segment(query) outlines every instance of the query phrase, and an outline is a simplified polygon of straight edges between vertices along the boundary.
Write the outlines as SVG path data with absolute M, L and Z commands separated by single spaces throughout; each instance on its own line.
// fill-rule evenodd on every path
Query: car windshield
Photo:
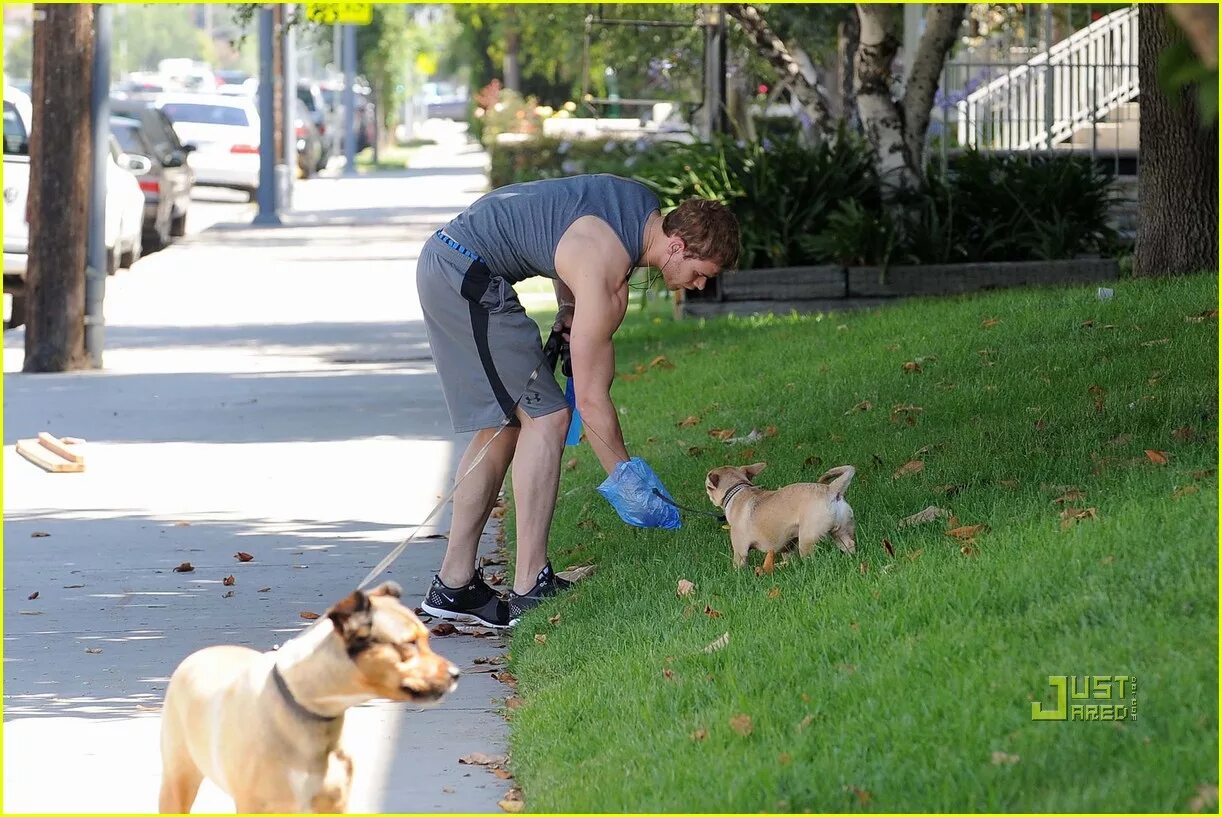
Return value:
M 121 124 L 116 124 L 111 127 L 113 133 L 123 151 L 130 154 L 146 155 L 150 152 L 144 143 L 136 126 Z
M 165 103 L 161 109 L 173 123 L 192 123 L 233 126 L 246 126 L 250 124 L 246 113 L 243 109 L 235 107 L 197 103 Z
M 27 140 L 26 130 L 16 108 L 12 103 L 5 101 L 3 106 L 4 112 L 3 139 L 3 151 L 5 155 L 20 154 L 20 148 Z

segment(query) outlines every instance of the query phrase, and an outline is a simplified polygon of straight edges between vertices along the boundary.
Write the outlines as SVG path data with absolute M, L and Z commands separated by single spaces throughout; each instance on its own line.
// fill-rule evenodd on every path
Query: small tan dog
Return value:
M 400 600 L 400 586 L 388 581 L 368 593 L 357 591 L 332 607 L 323 618 L 275 651 L 262 653 L 242 646 L 213 646 L 188 655 L 172 675 L 165 699 L 161 739 L 163 771 L 160 799 L 161 813 L 189 813 L 203 778 L 209 778 L 234 799 L 238 813 L 344 813 L 352 777 L 352 761 L 340 745 L 345 710 L 373 698 L 418 702 L 435 702 L 455 688 L 459 669 L 430 649 L 428 630 Z
M 840 466 L 829 470 L 815 483 L 797 483 L 772 491 L 755 486 L 752 481 L 767 465 L 761 462 L 742 467 L 726 466 L 710 470 L 706 480 L 706 490 L 713 504 L 723 509 L 729 522 L 735 567 L 742 569 L 752 548 L 768 553 L 779 552 L 796 540 L 800 556 L 808 556 L 818 541 L 831 532 L 841 551 L 847 554 L 855 553 L 855 523 L 853 511 L 843 497 L 856 472 L 852 466 Z

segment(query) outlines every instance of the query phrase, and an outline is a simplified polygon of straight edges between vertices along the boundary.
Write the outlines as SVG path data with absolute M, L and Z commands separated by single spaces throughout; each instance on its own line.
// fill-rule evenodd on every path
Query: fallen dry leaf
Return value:
M 1218 803 L 1218 788 L 1217 784 L 1208 783 L 1197 786 L 1197 796 L 1191 799 L 1188 804 L 1189 810 L 1195 813 L 1200 813 L 1204 811 L 1216 811 Z
M 240 562 L 249 562 L 253 560 L 254 556 L 249 553 L 240 551 L 235 554 L 235 558 Z
M 861 807 L 868 807 L 872 799 L 872 793 L 868 790 L 855 787 L 850 787 L 851 792 L 857 799 Z
M 189 526 L 191 523 L 184 521 L 175 521 L 174 526 L 182 527 Z
M 1206 479 L 1214 475 L 1216 469 L 1199 469 L 1191 472 L 1191 475 L 1194 480 L 1199 480 Z
M 676 593 L 678 597 L 686 597 L 692 594 L 696 587 L 694 583 L 686 579 L 680 579 L 678 582 Z
M 967 525 L 956 527 L 946 531 L 946 535 L 955 538 L 966 541 L 971 540 L 977 535 L 987 530 L 987 526 L 983 524 L 977 524 L 973 525 Z
M 991 761 L 993 765 L 1012 765 L 1016 764 L 1020 761 L 1020 757 L 1014 754 L 1010 754 L 1002 751 L 993 751 L 991 757 Z
M 508 813 L 521 813 L 524 809 L 524 802 L 520 800 L 501 799 L 498 803 L 499 807 L 504 811 Z
M 320 615 L 316 613 L 308 611 L 299 611 L 299 617 L 306 620 L 314 620 L 319 619 Z
M 574 457 L 568 460 L 565 465 L 565 469 L 569 471 L 573 470 L 577 467 L 578 463 L 578 459 Z
M 658 367 L 667 369 L 671 369 L 675 368 L 674 364 L 672 363 L 664 356 L 658 355 L 649 364 L 650 367 Z
M 960 548 L 960 553 L 965 556 L 973 556 L 978 553 L 977 549 L 970 545 L 965 545 Z
M 821 457 L 811 455 L 803 461 L 803 466 L 807 468 L 817 468 L 821 466 L 823 461 Z
M 1172 437 L 1178 441 L 1185 442 L 1190 442 L 1197 437 L 1197 432 L 1192 426 L 1183 426 L 1176 429 L 1172 432 Z
M 86 585 L 82 584 L 74 584 L 68 585 L 63 586 L 63 589 L 75 589 L 82 588 Z
M 517 696 L 511 696 L 505 699 L 506 708 L 511 709 L 516 709 L 521 707 L 526 703 L 523 699 Z
M 900 529 L 933 521 L 937 519 L 949 516 L 950 512 L 948 510 L 935 506 L 929 506 L 921 511 L 904 518 L 897 524 Z M 890 544 L 884 540 L 888 545 Z
M 236 579 L 234 575 L 230 575 L 222 579 L 222 584 L 225 586 L 232 586 L 236 583 Z
M 1157 465 L 1167 465 L 1169 460 L 1169 456 L 1166 452 L 1147 449 L 1144 452 L 1149 461 Z
M 781 596 L 781 589 L 777 586 L 772 586 L 767 592 L 766 596 L 770 599 L 775 599 Z
M 761 569 L 763 574 L 772 574 L 775 569 L 775 551 L 768 551 L 765 556 Z
M 553 625 L 557 625 L 561 620 L 561 615 L 558 613 L 548 618 L 549 623 Z
M 905 476 L 922 472 L 925 466 L 924 462 L 920 460 L 910 460 L 894 472 L 893 479 L 897 479 Z
M 733 730 L 740 735 L 745 737 L 751 734 L 753 730 L 753 722 L 751 717 L 746 714 L 738 714 L 730 719 L 730 725 Z
M 486 576 L 487 583 L 492 586 L 497 586 L 504 583 L 504 574 L 498 573 L 491 573 Z
M 195 567 L 189 562 L 184 562 L 173 568 L 173 572 L 178 572 L 182 573 L 193 572 Z
M 1173 491 L 1172 497 L 1176 499 L 1199 492 L 1199 487 L 1193 484 L 1189 484 L 1178 488 Z
M 727 646 L 730 640 L 730 632 L 726 632 L 701 650 L 705 653 L 712 653 L 722 649 Z
M 705 740 L 707 737 L 707 730 L 703 728 L 698 728 L 689 734 L 690 739 L 697 742 Z
M 595 564 L 586 565 L 573 567 L 556 573 L 557 576 L 571 582 L 575 582 L 590 576 L 595 570 Z
M 1067 508 L 1060 513 L 1061 527 L 1063 530 L 1067 529 L 1079 520 L 1086 519 L 1097 519 L 1097 509 L 1093 507 L 1083 509 L 1079 508 Z
M 85 653 L 90 654 L 101 654 L 103 649 L 99 648 L 90 647 L 84 649 Z
M 888 537 L 883 537 L 882 544 L 885 551 L 890 557 L 895 558 L 895 553 L 894 548 Z
M 902 364 L 902 371 L 906 373 L 920 373 L 922 370 L 920 364 L 914 361 L 910 361 Z
M 503 518 L 506 511 L 506 508 L 503 506 L 499 506 L 494 508 L 491 512 L 491 518 L 498 519 Z
M 664 668 L 662 672 L 665 679 L 669 680 L 673 679 L 674 675 L 674 671 L 669 668 Z
M 735 428 L 730 428 L 726 429 L 711 429 L 708 431 L 708 435 L 716 439 L 723 441 L 728 440 L 734 436 L 735 432 Z
M 457 632 L 457 628 L 451 623 L 443 621 L 439 623 L 431 629 L 431 635 L 438 637 L 445 637 L 453 634 Z
M 952 498 L 963 490 L 968 486 L 952 484 L 945 484 L 943 485 L 936 486 L 932 489 L 935 494 L 943 494 L 948 498 Z
M 269 592 L 273 589 L 269 586 L 258 588 L 257 592 L 262 593 Z
M 31 538 L 45 538 L 50 536 L 49 532 L 43 531 L 35 531 L 31 533 Z
M 1141 345 L 1145 347 L 1151 347 L 1157 345 L 1165 344 L 1170 342 L 1170 338 L 1160 338 L 1143 342 Z
M 34 600 L 38 599 L 40 594 L 39 591 L 35 591 L 27 596 L 27 600 Z
M 703 613 L 711 618 L 716 619 L 722 617 L 722 613 L 708 605 L 706 605 L 703 610 Z
M 924 548 L 920 548 L 913 551 L 906 553 L 905 556 L 909 561 L 916 561 L 923 553 Z
M 490 755 L 477 751 L 459 758 L 459 763 L 466 765 L 497 766 L 504 764 L 507 759 L 505 755 Z
M 692 427 L 699 424 L 701 420 L 698 416 L 690 415 L 689 416 L 681 420 L 677 423 L 677 427 L 682 428 Z
M 497 767 L 492 770 L 494 775 L 499 779 L 506 780 L 513 779 L 513 773 L 505 769 Z
M 774 425 L 766 426 L 762 433 L 765 438 L 770 438 L 776 436 L 778 433 L 778 428 Z
M 865 561 L 861 561 L 858 568 L 860 573 L 865 576 L 869 571 L 869 564 Z
M 547 635 L 545 634 L 539 633 L 534 635 L 534 639 L 535 643 L 542 645 L 547 644 Z
M 230 598 L 234 597 L 236 591 L 230 590 L 222 594 L 222 598 Z
M 863 400 L 845 412 L 843 414 L 848 415 L 857 412 L 865 412 L 869 411 L 873 408 L 873 404 L 868 400 Z
M 997 318 L 987 318 L 981 321 L 982 328 L 993 328 L 1001 322 L 1001 319 Z

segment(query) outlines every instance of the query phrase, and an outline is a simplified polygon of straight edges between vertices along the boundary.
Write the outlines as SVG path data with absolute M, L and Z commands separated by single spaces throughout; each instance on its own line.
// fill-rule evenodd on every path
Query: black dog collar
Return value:
M 721 505 L 723 511 L 728 511 L 728 507 L 731 500 L 744 488 L 748 487 L 752 484 L 744 481 L 732 486 L 726 493 L 723 498 Z
M 296 699 L 289 689 L 286 682 L 279 669 L 278 665 L 273 664 L 272 677 L 279 691 L 292 710 L 305 719 L 327 723 L 335 721 L 339 716 L 327 716 L 321 715 L 307 708 Z

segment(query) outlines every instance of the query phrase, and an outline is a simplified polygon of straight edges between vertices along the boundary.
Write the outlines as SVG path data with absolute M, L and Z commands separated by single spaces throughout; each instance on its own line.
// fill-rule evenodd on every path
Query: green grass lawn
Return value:
M 1113 301 L 1098 302 L 1093 287 L 1018 291 L 904 304 L 878 311 L 821 316 L 672 322 L 668 304 L 630 315 L 617 337 L 617 400 L 630 452 L 645 457 L 681 504 L 712 509 L 703 491 L 704 473 L 715 465 L 767 461 L 758 482 L 767 487 L 814 480 L 830 466 L 853 464 L 858 476 L 847 493 L 858 520 L 858 553 L 850 558 L 828 544 L 767 574 L 731 567 L 728 533 L 708 517 L 689 517 L 679 532 L 631 530 L 594 490 L 604 476 L 587 445 L 568 451 L 550 549 L 557 568 L 593 562 L 596 574 L 523 620 L 513 637 L 511 665 L 524 705 L 510 710 L 512 765 L 530 811 L 1169 811 L 1190 809 L 1201 785 L 1216 785 L 1218 764 L 1217 331 L 1217 276 L 1117 282 Z M 1131 675 L 1137 679 L 1137 718 L 1121 722 L 1032 721 L 1031 702 L 1053 703 L 1048 675 Z M 948 536 L 946 520 L 899 530 L 897 521 L 932 504 L 953 511 L 961 525 L 988 525 L 970 544 Z M 771 434 L 751 443 L 727 444 L 709 436 L 715 428 Z M 1062 526 L 1063 508 L 1092 509 L 1094 515 Z M 691 598 L 676 597 L 680 578 L 697 585 Z M 701 650 L 725 632 L 729 645 L 710 654 Z M 925 464 L 919 474 L 894 475 L 913 459 Z M 1145 450 L 1165 453 L 1167 464 L 1155 463 Z

